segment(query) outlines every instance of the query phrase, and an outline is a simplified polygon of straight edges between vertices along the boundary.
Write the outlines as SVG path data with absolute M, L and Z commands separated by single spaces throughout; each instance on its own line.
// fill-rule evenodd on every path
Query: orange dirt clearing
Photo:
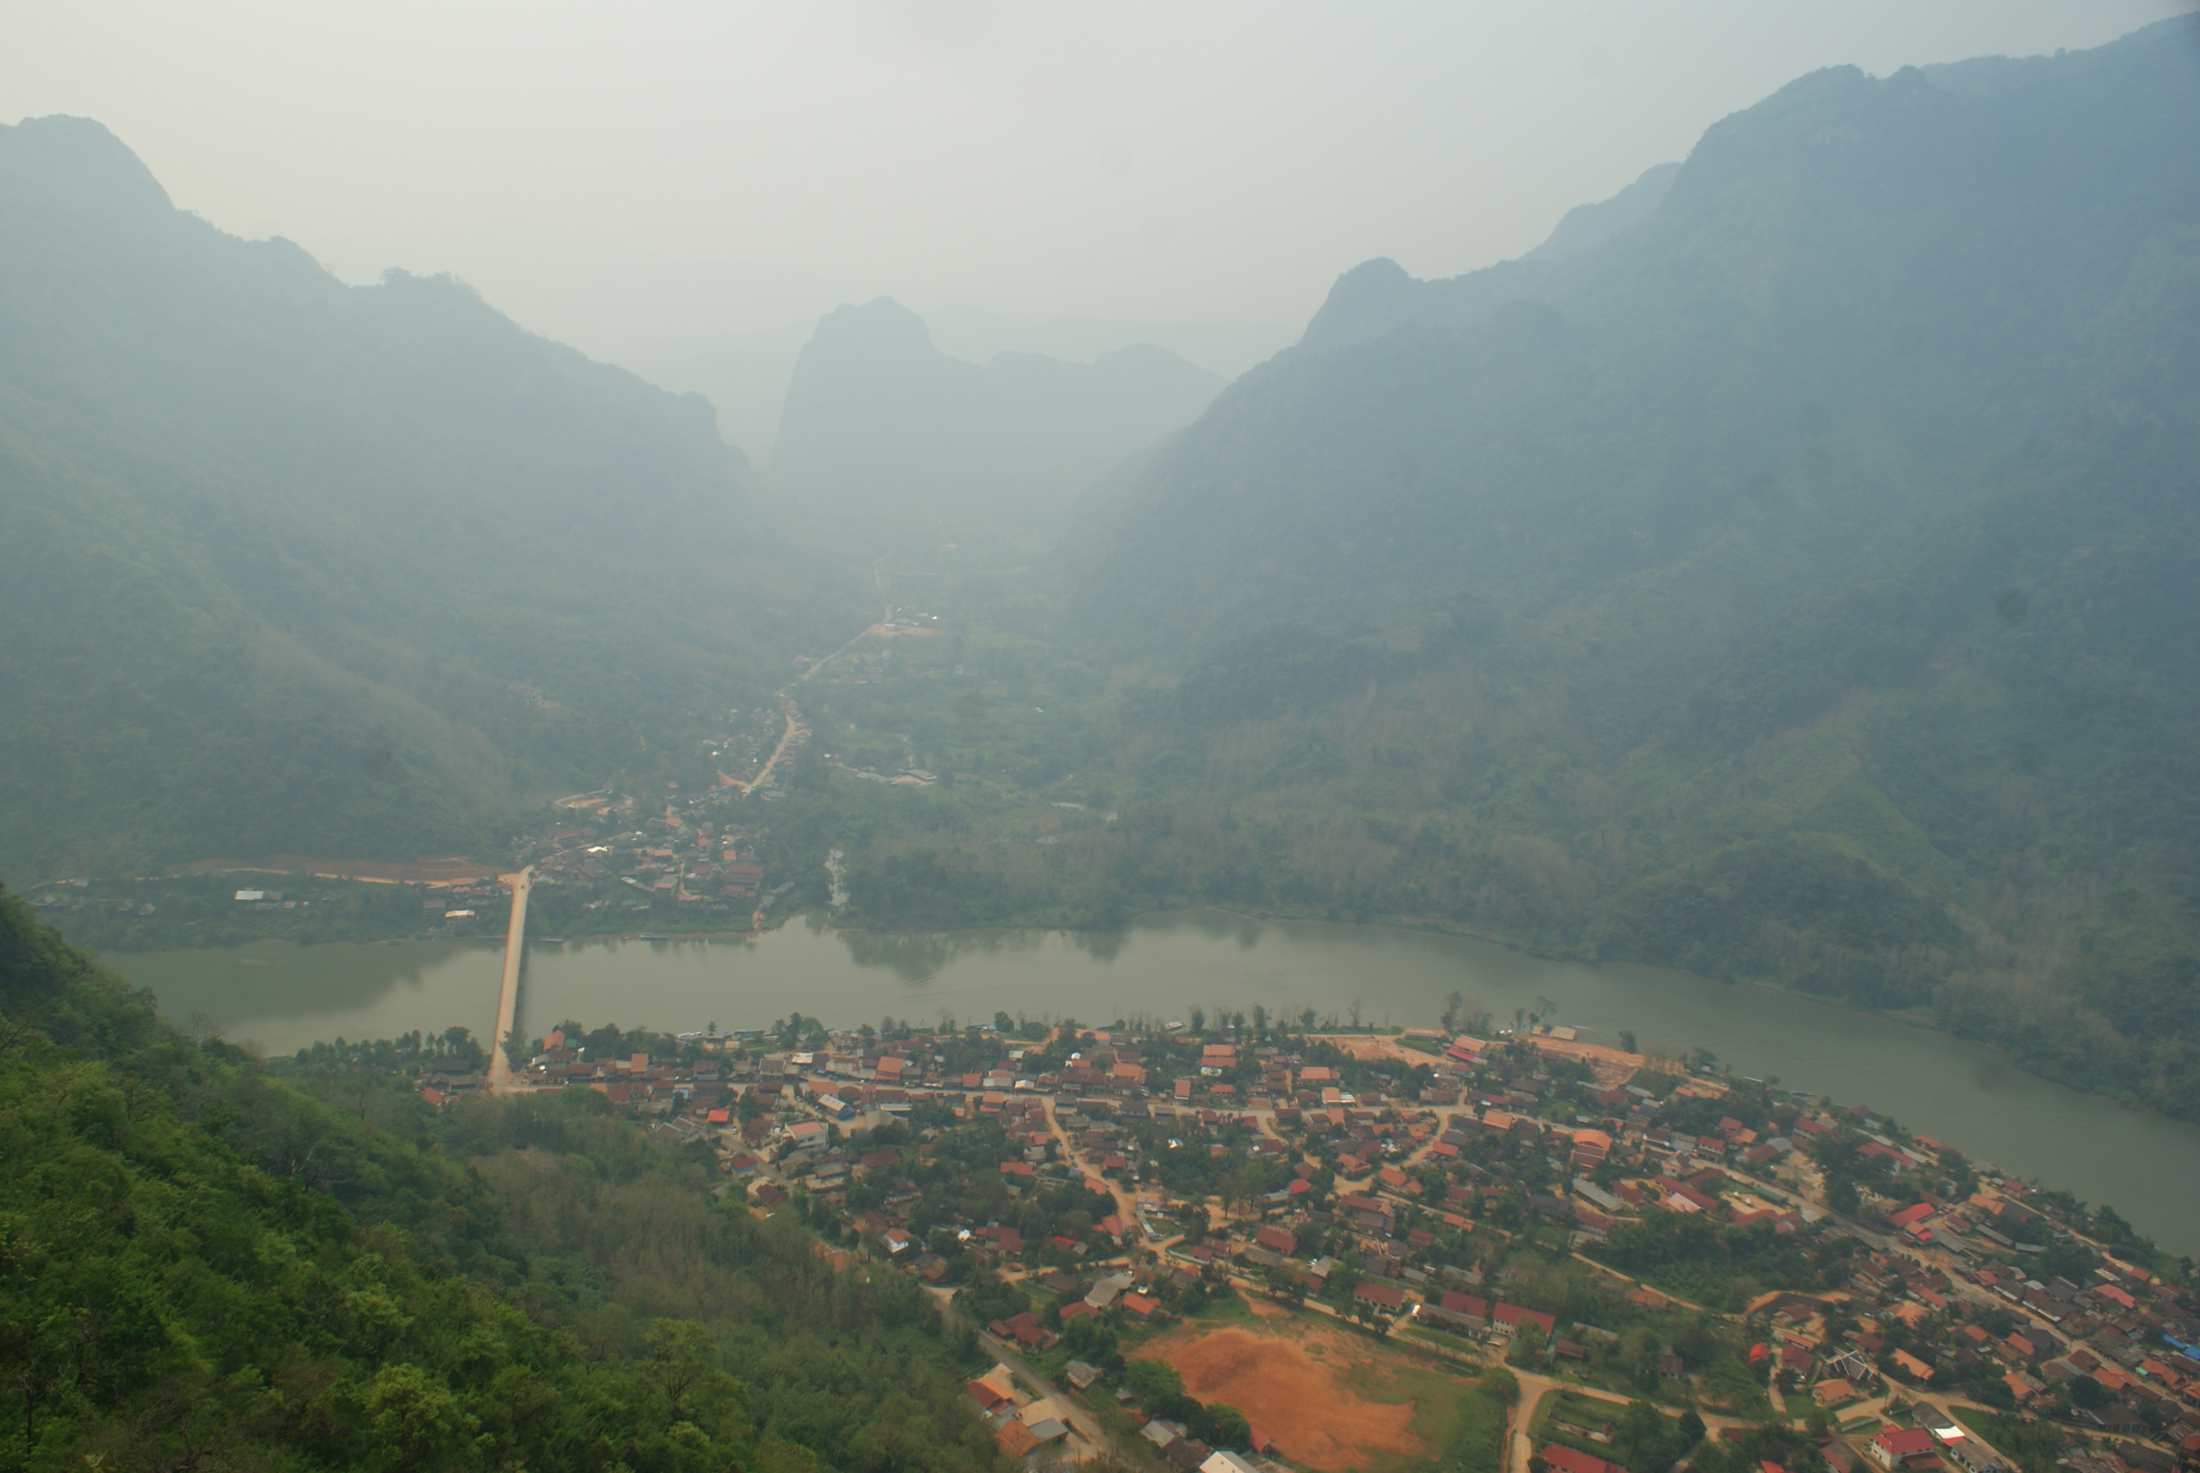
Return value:
M 1372 1359 L 1368 1351 L 1346 1334 L 1303 1324 L 1287 1337 L 1232 1327 L 1208 1330 L 1189 1329 L 1162 1335 L 1135 1354 L 1163 1360 L 1178 1372 L 1190 1396 L 1235 1407 L 1292 1462 L 1325 1473 L 1407 1463 L 1427 1457 L 1432 1450 L 1410 1428 L 1414 1410 L 1412 1404 L 1369 1401 L 1351 1386 L 1348 1372 Z
M 496 877 L 496 868 L 462 856 L 423 857 L 409 862 L 280 854 L 261 859 L 206 859 L 179 866 L 172 873 L 185 874 L 241 873 L 302 874 L 317 878 L 352 880 L 373 883 L 456 884 Z
M 1546 1035 L 1528 1035 L 1526 1041 L 1541 1052 L 1587 1064 L 1600 1085 L 1610 1087 L 1623 1083 L 1644 1067 L 1673 1067 L 1654 1060 L 1649 1056 L 1604 1045 L 1557 1038 Z
M 1432 1064 L 1437 1062 L 1437 1056 L 1407 1046 L 1401 1037 L 1391 1035 L 1347 1034 L 1307 1035 L 1312 1040 L 1334 1045 L 1356 1059 L 1373 1062 L 1394 1061 L 1410 1064 Z

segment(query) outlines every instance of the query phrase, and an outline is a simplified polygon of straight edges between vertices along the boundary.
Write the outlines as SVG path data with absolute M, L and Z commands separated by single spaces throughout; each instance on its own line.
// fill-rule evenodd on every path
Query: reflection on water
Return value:
M 795 1011 L 847 1026 L 891 1018 L 987 1020 L 996 1012 L 1095 1021 L 1181 1017 L 1192 1007 L 1343 1015 L 1357 999 L 1367 1022 L 1434 1024 L 1451 990 L 1499 1018 L 1555 1003 L 1558 1017 L 1608 1041 L 1630 1028 L 1646 1048 L 1670 1053 L 1705 1046 L 1737 1071 L 1880 1110 L 1981 1157 L 2115 1206 L 2177 1251 L 2200 1251 L 2200 1130 L 2047 1083 L 1985 1048 L 1818 999 L 1653 969 L 1541 960 L 1470 938 L 1199 911 L 1153 917 L 1116 932 L 998 931 L 903 934 L 842 932 L 804 921 L 754 939 L 578 942 L 531 948 L 520 1000 L 521 1028 L 538 1033 L 566 1018 L 666 1029 L 761 1025 Z M 317 1038 L 376 1037 L 461 1024 L 487 1034 L 499 971 L 495 946 L 414 943 L 300 948 L 268 943 L 226 952 L 167 952 L 121 958 L 120 970 L 153 988 L 172 1017 L 203 1013 L 232 1037 L 285 1053 Z
M 390 1037 L 417 1028 L 429 1033 L 460 1024 L 485 1037 L 493 1022 L 499 951 L 494 943 L 447 942 L 300 945 L 265 941 L 234 949 L 154 952 L 109 958 L 109 966 L 154 991 L 164 1013 L 181 1023 L 202 1018 L 230 1038 L 269 1053 L 287 1053 L 316 1040 Z

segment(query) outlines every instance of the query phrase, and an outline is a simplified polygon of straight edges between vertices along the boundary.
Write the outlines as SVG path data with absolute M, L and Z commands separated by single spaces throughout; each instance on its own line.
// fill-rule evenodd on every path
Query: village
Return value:
M 583 1090 L 714 1160 L 722 1196 L 760 1215 L 795 1213 L 836 1253 L 910 1275 L 998 1361 L 969 1391 L 1005 1451 L 1037 1467 L 1109 1451 L 1205 1472 L 1407 1466 L 1454 1435 L 1435 1388 L 1498 1387 L 1507 1404 L 1500 1465 L 1512 1473 L 1656 1473 L 1732 1443 L 1768 1473 L 2163 1473 L 2200 1464 L 2200 1301 L 2110 1214 L 2004 1176 L 1870 1112 L 1603 1044 L 1523 1018 L 1510 1028 L 1328 1032 L 1254 1013 L 1092 1029 L 996 1016 L 990 1024 L 834 1031 L 799 1015 L 760 1029 L 650 1037 L 567 1026 L 531 1043 L 514 1082 L 530 1090 Z M 480 1086 L 477 1077 L 430 1073 L 419 1089 L 437 1107 Z

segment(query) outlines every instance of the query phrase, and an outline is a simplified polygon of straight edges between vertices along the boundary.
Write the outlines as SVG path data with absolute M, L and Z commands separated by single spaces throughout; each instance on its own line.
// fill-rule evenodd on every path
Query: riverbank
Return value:
M 426 942 L 502 935 L 505 900 L 493 880 L 449 878 L 432 883 L 295 878 L 273 900 L 241 905 L 231 900 L 234 870 L 171 877 L 161 895 L 108 896 L 97 887 L 60 892 L 70 908 L 48 907 L 46 894 L 33 893 L 43 915 L 75 943 L 114 956 L 184 949 L 221 949 L 272 939 L 302 944 Z M 1951 1015 L 1929 1005 L 1880 1010 L 1764 978 L 1715 978 L 1641 961 L 1593 957 L 1586 948 L 1548 947 L 1442 916 L 1400 914 L 1345 920 L 1304 912 L 1259 912 L 1227 907 L 1195 908 L 1251 925 L 1305 924 L 1356 928 L 1376 933 L 1447 938 L 1517 953 L 1557 966 L 1626 967 L 1744 993 L 1745 998 L 1815 1001 L 1938 1038 L 1960 1039 L 1994 1051 L 2012 1068 L 2138 1110 L 2187 1121 L 2196 1118 L 2105 1067 L 2061 1067 L 2067 1056 L 2021 1050 L 1972 1016 Z M 626 912 L 554 909 L 537 917 L 537 944 L 588 942 L 748 941 L 797 921 L 808 927 L 834 924 L 823 910 L 795 911 L 773 919 L 764 933 L 727 925 L 723 916 L 689 915 L 674 907 L 642 920 Z M 1018 937 L 1054 933 L 1083 937 L 1094 950 L 1104 950 L 1135 929 L 1191 910 L 1146 911 L 1113 928 L 1035 922 L 949 929 L 835 927 L 872 950 L 925 949 L 924 938 L 944 935 Z M 1433 1024 L 1442 1010 L 1440 1001 L 1424 1015 L 1395 1021 Z M 1350 1000 L 1341 997 L 1323 1005 L 1329 1011 Z M 443 902 L 431 916 L 421 904 Z
M 1113 934 L 1035 930 L 898 933 L 835 930 L 810 918 L 750 936 L 646 942 L 580 937 L 531 948 L 517 1009 L 522 1037 L 570 1018 L 665 1030 L 764 1026 L 793 1012 L 842 1020 L 990 1021 L 998 1011 L 1040 1019 L 1185 1018 L 1189 1009 L 1344 1014 L 1356 998 L 1369 1025 L 1433 1025 L 1453 991 L 1507 1023 L 1518 1006 L 1582 1028 L 1596 1041 L 1633 1031 L 1642 1050 L 1676 1056 L 1707 1048 L 1738 1074 L 1779 1078 L 1786 1087 L 1868 1106 L 1975 1155 L 2117 1209 L 2176 1251 L 2200 1251 L 2200 1128 L 2043 1080 L 1985 1046 L 1798 994 L 1754 986 L 1743 1005 L 1731 984 L 1645 967 L 1557 962 L 1473 940 L 1406 928 L 1271 921 L 1211 910 L 1151 915 Z M 447 941 L 305 947 L 265 942 L 227 952 L 182 951 L 111 958 L 119 971 L 150 987 L 179 1021 L 202 1012 L 230 1038 L 283 1054 L 317 1039 L 382 1037 L 459 1025 L 489 1037 L 498 985 L 493 944 Z
M 2097 1096 L 2135 1111 L 2200 1126 L 2200 1111 L 2176 1108 L 2178 1100 L 2127 1086 L 2125 1074 L 2097 1067 L 2078 1070 L 2055 1067 L 2058 1060 L 2018 1049 L 2007 1036 L 1978 1026 L 1974 1018 L 1948 1015 L 1925 1002 L 1898 1008 L 1876 1007 L 1837 995 L 1811 991 L 1781 980 L 1758 977 L 1718 977 L 1679 969 L 1653 959 L 1597 955 L 1589 947 L 1558 947 L 1448 917 L 1404 913 L 1344 919 L 1311 910 L 1250 911 L 1240 907 L 1201 904 L 1136 912 L 1125 925 L 1112 928 L 1041 922 L 930 928 L 841 927 L 847 931 L 883 937 L 981 933 L 1009 936 L 1055 930 L 1104 938 L 1122 934 L 1126 927 L 1195 910 L 1229 916 L 1254 924 L 1318 924 L 1450 938 L 1503 949 L 1556 965 L 1635 968 L 1646 972 L 1690 977 L 1707 985 L 1742 991 L 1749 995 L 1821 1003 L 1936 1037 L 1956 1039 L 1993 1051 L 2013 1068 L 2074 1091 Z M 1415 1022 L 1435 1023 L 1434 1013 Z

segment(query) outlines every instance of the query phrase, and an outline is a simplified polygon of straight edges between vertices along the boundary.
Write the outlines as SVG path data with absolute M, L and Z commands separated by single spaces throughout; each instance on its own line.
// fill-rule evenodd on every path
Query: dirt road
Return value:
M 781 738 L 751 784 L 752 788 L 766 785 L 779 764 L 795 744 L 807 737 L 808 729 L 800 718 L 799 712 L 792 699 L 783 695 L 779 700 L 786 724 Z
M 1140 1221 L 1133 1196 L 1118 1184 L 1107 1179 L 1095 1164 L 1079 1153 L 1056 1116 L 1054 1099 L 1050 1096 L 1042 1096 L 1042 1107 L 1046 1123 L 1062 1150 L 1065 1159 L 1086 1177 L 1100 1180 L 1108 1189 L 1127 1234 L 1135 1242 L 1140 1230 Z
M 381 884 L 455 885 L 488 878 L 494 873 L 492 867 L 458 855 L 401 861 L 323 857 L 280 854 L 259 859 L 205 859 L 178 866 L 167 872 L 174 875 L 231 873 L 306 876 L 311 878 Z

